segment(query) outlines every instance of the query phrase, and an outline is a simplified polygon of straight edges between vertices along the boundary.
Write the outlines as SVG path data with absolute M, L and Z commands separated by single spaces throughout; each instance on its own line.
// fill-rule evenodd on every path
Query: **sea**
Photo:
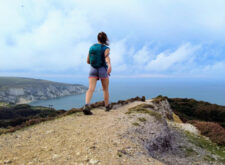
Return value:
M 205 101 L 221 105 L 225 105 L 225 81 L 216 80 L 198 79 L 177 79 L 169 78 L 171 79 L 161 78 L 138 78 L 140 79 L 132 78 L 127 79 L 123 78 L 118 78 L 116 79 L 110 79 L 109 89 L 110 97 L 110 102 L 115 102 L 119 100 L 125 100 L 129 98 L 139 96 L 139 97 L 144 96 L 148 99 L 150 99 L 160 95 L 166 96 L 172 98 L 191 98 L 195 99 L 199 101 Z M 29 104 L 36 106 L 43 106 L 52 107 L 58 110 L 62 109 L 67 110 L 74 108 L 78 108 L 82 107 L 85 103 L 85 94 L 74 95 L 57 98 L 53 99 L 36 101 Z M 103 93 L 100 80 L 97 83 L 96 89 L 93 95 L 91 102 L 92 103 L 99 101 L 103 101 Z M 85 80 L 81 82 L 88 87 L 88 80 Z

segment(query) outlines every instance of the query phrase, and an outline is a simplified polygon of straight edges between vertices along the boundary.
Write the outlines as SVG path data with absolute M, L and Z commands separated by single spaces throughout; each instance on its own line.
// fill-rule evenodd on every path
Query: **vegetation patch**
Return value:
M 211 140 L 216 143 L 220 145 L 225 146 L 225 129 L 218 124 L 213 122 L 206 122 L 193 120 L 189 122 L 192 124 L 200 130 L 201 134 L 210 138 L 210 140 Z
M 162 121 L 162 117 L 160 113 L 152 111 L 150 111 L 149 115 L 154 116 L 156 119 L 160 121 L 161 119 Z
M 201 101 L 197 101 L 193 99 L 181 98 L 168 98 L 169 104 L 170 102 L 171 107 L 177 116 L 178 115 L 181 119 L 181 120 L 185 122 L 189 120 L 195 120 L 206 121 L 215 122 L 219 124 L 224 128 L 225 128 L 225 106 L 221 106 L 216 104 L 211 104 L 207 102 Z
M 117 155 L 118 157 L 122 157 L 123 154 L 119 151 L 117 151 Z
M 201 101 L 197 101 L 193 99 L 181 98 L 168 98 L 168 100 L 174 113 L 184 122 L 187 122 L 192 124 L 197 127 L 200 131 L 202 135 L 209 137 L 212 141 L 220 145 L 225 146 L 225 106 L 221 106 L 216 104 L 212 104 L 207 102 Z
M 193 156 L 198 154 L 196 151 L 189 147 L 183 146 L 182 147 L 182 148 L 185 152 L 185 156 L 190 157 L 188 156 Z
M 148 104 L 141 104 L 136 106 L 135 106 L 128 109 L 128 112 L 125 113 L 127 114 L 136 113 L 134 112 L 139 113 L 149 113 L 148 107 L 150 109 L 154 108 L 152 105 Z
M 52 108 L 37 106 L 38 107 L 27 105 L 29 104 L 21 104 L 17 105 L 12 105 L 8 106 L 0 107 L 0 134 L 10 132 L 14 132 L 14 131 L 22 128 L 28 126 L 44 121 L 51 120 L 56 117 L 61 115 L 66 111 L 62 110 L 56 110 Z
M 134 126 L 140 126 L 140 124 L 136 122 L 132 123 Z
M 0 102 L 0 107 L 3 106 L 8 106 L 8 104 L 4 102 Z
M 155 103 L 159 104 L 161 101 L 168 99 L 167 97 L 160 95 L 158 96 L 154 98 L 153 98 L 152 102 Z
M 183 123 L 181 119 L 180 120 L 179 116 L 174 113 L 173 114 L 173 121 L 177 123 Z
M 213 154 L 214 154 L 220 157 L 219 161 L 225 163 L 225 147 L 221 146 L 219 146 L 215 143 L 214 143 L 207 139 L 202 136 L 198 136 L 191 133 L 187 131 L 185 131 L 186 136 L 188 137 L 189 141 L 197 146 L 202 148 L 205 149 Z
M 140 117 L 137 119 L 141 122 L 146 122 L 146 118 Z
M 138 105 L 134 107 L 128 109 L 128 113 L 127 111 L 126 114 L 137 113 L 141 113 L 148 114 L 155 117 L 157 120 L 162 120 L 162 117 L 160 113 L 150 110 L 151 108 L 152 110 L 153 106 L 148 104 L 142 104 Z
M 119 150 L 117 151 L 117 155 L 118 157 L 122 157 L 123 155 L 127 155 L 128 154 L 126 150 L 124 149 Z
M 215 158 L 211 157 L 213 156 L 207 155 L 204 157 L 204 160 L 209 161 L 215 161 Z
M 73 108 L 68 111 L 66 111 L 64 115 L 70 115 L 75 113 L 79 113 L 82 112 L 82 108 Z

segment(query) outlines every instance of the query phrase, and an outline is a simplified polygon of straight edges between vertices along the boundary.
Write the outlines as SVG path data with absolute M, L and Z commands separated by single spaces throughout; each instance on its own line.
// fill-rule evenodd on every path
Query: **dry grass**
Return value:
M 155 107 L 149 104 L 141 104 L 139 105 L 138 105 L 134 107 L 128 109 L 128 113 L 127 111 L 126 114 L 137 113 L 141 113 L 148 114 L 154 117 L 158 120 L 162 120 L 162 118 L 161 114 L 150 109 L 154 108 Z
M 177 116 L 174 112 L 173 114 L 173 118 L 174 122 L 179 123 L 183 123 L 181 119 L 180 120 L 179 116 Z

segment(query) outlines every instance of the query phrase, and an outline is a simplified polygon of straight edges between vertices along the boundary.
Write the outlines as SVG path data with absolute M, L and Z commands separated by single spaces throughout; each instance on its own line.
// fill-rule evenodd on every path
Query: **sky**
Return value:
M 0 0 L 0 76 L 9 76 L 30 77 L 62 81 L 66 81 L 85 78 L 88 77 L 89 66 L 86 62 L 88 51 L 91 45 L 97 42 L 97 34 L 102 31 L 106 32 L 110 41 L 110 54 L 112 66 L 112 78 L 182 78 L 202 78 L 212 80 L 225 80 L 225 0 L 155 0 L 68 0 Z

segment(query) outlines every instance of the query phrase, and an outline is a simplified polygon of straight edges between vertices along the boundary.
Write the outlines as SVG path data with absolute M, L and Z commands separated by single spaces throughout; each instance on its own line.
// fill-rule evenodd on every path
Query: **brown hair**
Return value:
M 108 45 L 109 45 L 109 41 L 107 36 L 105 32 L 100 32 L 97 37 L 98 41 L 103 44 Z

